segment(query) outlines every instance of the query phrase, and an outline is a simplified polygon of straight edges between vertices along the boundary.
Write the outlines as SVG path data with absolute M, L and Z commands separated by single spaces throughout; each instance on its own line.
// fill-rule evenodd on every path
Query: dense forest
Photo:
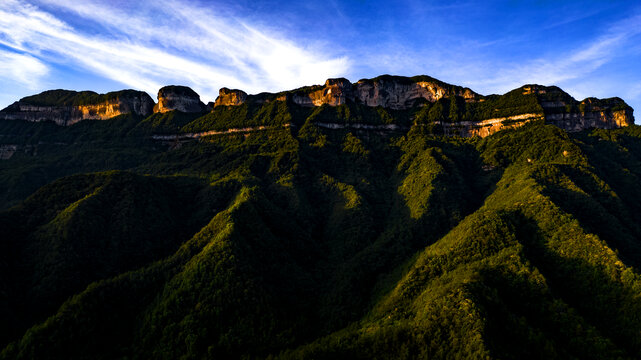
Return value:
M 387 359 L 391 358 L 584 359 L 641 359 L 641 126 L 569 133 L 540 121 L 482 138 L 445 137 L 429 123 L 440 120 L 452 121 L 543 110 L 532 97 L 508 95 L 469 105 L 455 97 L 406 111 L 351 105 L 304 108 L 283 101 L 216 108 L 208 114 L 158 113 L 147 118 L 125 115 L 106 121 L 83 121 L 65 128 L 46 122 L 0 121 L 0 144 L 18 144 L 15 154 L 0 164 L 0 359 L 92 358 L 155 359 Z M 188 140 L 158 141 L 150 136 L 262 125 L 265 130 L 215 135 Z M 328 129 L 317 125 L 328 120 L 341 123 L 398 124 L 399 128 L 383 131 L 349 128 Z M 54 95 L 74 104 L 80 100 L 59 93 Z

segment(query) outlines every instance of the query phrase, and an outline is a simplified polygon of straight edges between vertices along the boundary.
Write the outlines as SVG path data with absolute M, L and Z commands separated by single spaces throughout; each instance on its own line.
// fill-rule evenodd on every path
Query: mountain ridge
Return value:
M 579 102 L 556 86 L 526 85 L 502 95 L 479 95 L 470 89 L 446 83 L 425 75 L 410 77 L 382 75 L 371 79 L 362 79 L 353 84 L 345 78 L 329 79 L 322 85 L 314 85 L 281 92 L 250 95 L 241 90 L 221 88 L 217 99 L 206 106 L 192 89 L 182 86 L 167 86 L 159 90 L 157 104 L 150 99 L 141 100 L 143 105 L 120 103 L 115 106 L 99 99 L 113 97 L 117 92 L 100 95 L 95 93 L 63 91 L 58 100 L 52 98 L 50 91 L 24 98 L 0 111 L 0 119 L 35 121 L 52 120 L 59 125 L 70 125 L 85 119 L 107 119 L 130 112 L 146 117 L 155 112 L 165 112 L 176 110 L 183 112 L 215 112 L 215 107 L 226 106 L 240 106 L 246 103 L 260 105 L 275 101 L 289 102 L 303 107 L 340 106 L 354 104 L 402 111 L 435 105 L 441 108 L 430 115 L 429 123 L 442 126 L 445 134 L 465 136 L 486 136 L 504 128 L 514 128 L 541 117 L 546 121 L 569 131 L 578 131 L 589 128 L 616 128 L 629 125 L 634 123 L 633 109 L 620 98 L 599 99 L 587 98 Z M 83 98 L 83 104 L 70 108 L 68 102 L 80 103 L 74 99 Z M 150 100 L 153 108 L 149 110 Z

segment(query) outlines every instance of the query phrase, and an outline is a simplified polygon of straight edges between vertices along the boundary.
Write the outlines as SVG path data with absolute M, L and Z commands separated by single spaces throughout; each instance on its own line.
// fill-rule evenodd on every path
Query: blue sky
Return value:
M 482 94 L 503 93 L 527 83 L 558 85 L 580 100 L 588 96 L 604 97 L 619 96 L 635 108 L 641 109 L 641 2 L 637 1 L 348 1 L 196 1 L 174 0 L 161 1 L 89 0 L 0 0 L 0 109 L 24 96 L 55 88 L 104 92 L 128 88 L 144 90 L 154 97 L 161 86 L 171 84 L 187 85 L 197 91 L 205 102 L 214 100 L 220 87 L 240 88 L 250 93 L 285 90 L 305 85 L 323 83 L 327 77 L 345 77 L 353 81 L 382 74 L 411 75 L 426 74 L 450 83 L 467 86 Z

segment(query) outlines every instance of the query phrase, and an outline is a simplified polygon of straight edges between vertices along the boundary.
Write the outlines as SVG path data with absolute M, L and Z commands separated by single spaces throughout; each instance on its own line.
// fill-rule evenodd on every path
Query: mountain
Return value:
M 130 113 L 142 116 L 150 115 L 154 103 L 150 96 L 144 92 L 132 90 L 125 90 L 104 94 L 100 94 L 90 91 L 79 92 L 66 90 L 51 90 L 35 95 L 26 97 L 4 109 L 0 113 L 0 119 L 7 120 L 23 120 L 33 122 L 52 121 L 59 125 L 71 125 L 83 120 L 103 120 L 112 118 L 123 114 Z
M 171 111 L 176 110 L 189 113 L 196 112 L 196 113 L 205 111 L 208 108 L 200 101 L 200 97 L 196 92 L 189 88 L 184 86 L 165 86 L 159 90 L 157 98 L 159 103 L 154 106 L 154 113 Z
M 108 120 L 85 119 L 72 124 L 36 120 L 11 107 L 0 112 L 0 143 L 5 155 L 0 162 L 0 269 L 0 359 L 43 358 L 269 358 L 273 359 L 402 358 L 641 358 L 641 148 L 641 129 L 634 124 L 632 109 L 619 98 L 575 100 L 559 88 L 528 85 L 503 95 L 486 96 L 427 77 L 407 78 L 384 76 L 351 84 L 343 79 L 281 93 L 252 95 L 224 88 L 214 104 L 204 105 L 197 94 L 178 86 L 159 91 L 159 105 L 142 115 L 130 110 Z M 76 94 L 45 106 L 79 106 Z

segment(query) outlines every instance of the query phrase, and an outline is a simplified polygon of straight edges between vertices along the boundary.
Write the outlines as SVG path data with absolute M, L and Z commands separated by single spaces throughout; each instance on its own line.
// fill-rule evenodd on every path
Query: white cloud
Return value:
M 0 44 L 22 52 L 28 53 L 50 62 L 77 65 L 93 73 L 154 94 L 161 85 L 176 83 L 192 86 L 205 101 L 213 100 L 221 86 L 242 88 L 250 92 L 282 90 L 322 81 L 326 78 L 343 75 L 349 67 L 348 59 L 325 55 L 320 49 L 304 48 L 278 34 L 273 34 L 234 18 L 215 13 L 208 9 L 197 7 L 179 0 L 161 3 L 146 1 L 137 6 L 146 11 L 133 11 L 121 10 L 96 1 L 40 0 L 37 6 L 24 0 L 1 0 L 0 5 Z M 73 14 L 77 20 L 84 22 L 83 26 L 76 26 L 55 16 L 60 11 Z M 110 36 L 94 34 L 92 26 L 109 30 L 100 32 Z
M 638 57 L 641 37 L 641 17 L 638 13 L 604 28 L 600 35 L 584 41 L 580 46 L 557 48 L 555 52 L 549 51 L 545 53 L 534 47 L 536 43 L 528 44 L 525 51 L 521 43 L 533 36 L 537 29 L 524 32 L 520 38 L 518 34 L 507 34 L 505 39 L 496 39 L 490 43 L 478 42 L 474 36 L 450 38 L 446 40 L 430 38 L 429 46 L 418 46 L 414 43 L 396 42 L 385 42 L 374 47 L 360 48 L 355 57 L 355 65 L 369 76 L 374 76 L 381 73 L 392 73 L 403 75 L 427 74 L 454 84 L 467 86 L 483 94 L 503 93 L 529 83 L 560 86 L 577 98 L 597 95 L 604 86 L 603 79 L 613 82 L 605 77 L 594 76 L 603 72 L 618 71 L 607 68 L 610 64 L 630 56 Z M 632 83 L 618 82 L 616 95 L 624 96 Z M 550 34 L 549 29 L 544 28 L 540 31 Z
M 41 85 L 42 80 L 49 72 L 48 67 L 38 59 L 32 56 L 0 50 L 0 78 L 5 82 L 15 82 L 22 86 L 32 90 L 38 89 Z M 2 93 L 10 90 L 9 86 L 3 87 Z
M 323 39 L 293 39 L 288 35 L 235 16 L 232 12 L 218 7 L 201 7 L 185 0 L 120 2 L 125 8 L 115 6 L 107 0 L 0 0 L 0 44 L 21 54 L 26 61 L 2 60 L 1 70 L 13 76 L 13 70 L 5 69 L 31 66 L 34 71 L 24 70 L 22 78 L 35 83 L 42 78 L 44 63 L 60 63 L 78 68 L 154 94 L 159 87 L 168 84 L 183 84 L 193 87 L 205 101 L 213 100 L 221 86 L 240 88 L 252 93 L 263 91 L 278 91 L 321 82 L 330 77 L 355 76 L 352 81 L 364 76 L 375 76 L 386 72 L 401 75 L 428 74 L 452 83 L 464 85 L 482 93 L 504 92 L 527 83 L 556 84 L 568 89 L 577 97 L 595 95 L 589 87 L 577 86 L 579 79 L 583 80 L 630 49 L 641 33 L 641 15 L 632 16 L 613 25 L 596 38 L 575 49 L 564 49 L 546 56 L 535 55 L 524 60 L 527 54 L 506 60 L 496 52 L 509 51 L 510 44 L 497 40 L 498 45 L 477 44 L 473 38 L 461 40 L 459 47 L 450 41 L 445 44 L 434 41 L 423 47 L 398 41 L 393 43 L 319 45 Z M 335 55 L 339 46 L 351 46 L 350 59 Z
M 641 33 L 641 15 L 635 15 L 614 24 L 599 37 L 585 44 L 579 49 L 570 49 L 515 65 L 511 63 L 494 66 L 494 75 L 486 73 L 482 80 L 471 84 L 482 86 L 486 88 L 490 87 L 500 91 L 507 91 L 527 83 L 536 83 L 548 85 L 558 85 L 579 80 L 586 77 L 606 64 L 625 54 L 625 50 L 630 46 Z M 573 94 L 579 97 L 592 95 L 579 90 Z

